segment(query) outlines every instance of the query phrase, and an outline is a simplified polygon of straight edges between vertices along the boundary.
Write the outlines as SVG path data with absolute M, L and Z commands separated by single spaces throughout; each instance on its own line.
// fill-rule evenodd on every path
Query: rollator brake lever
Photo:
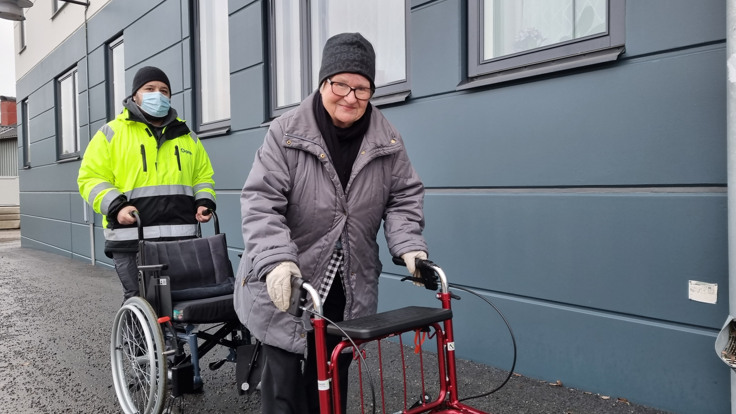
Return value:
M 288 310 L 286 311 L 290 314 L 296 317 L 301 317 L 303 313 L 302 307 L 306 304 L 306 299 L 307 291 L 302 288 L 303 281 L 301 277 L 299 277 L 292 275 L 291 278 L 291 293 Z
M 420 273 L 420 277 L 405 277 L 401 279 L 401 281 L 410 280 L 414 282 L 423 284 L 426 289 L 434 291 L 438 290 L 439 286 L 438 282 L 439 278 L 433 267 L 438 266 L 429 260 L 426 260 L 417 258 L 415 262 L 416 269 L 418 269 Z M 401 266 L 405 266 L 405 261 L 399 257 L 393 257 L 392 260 L 394 264 Z

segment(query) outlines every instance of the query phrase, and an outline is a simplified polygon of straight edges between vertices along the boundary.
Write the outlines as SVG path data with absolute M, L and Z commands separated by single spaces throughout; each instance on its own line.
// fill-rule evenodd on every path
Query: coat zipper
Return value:
M 147 166 L 146 157 L 146 153 L 144 144 L 141 144 L 141 152 L 143 168 L 143 172 L 147 172 Z

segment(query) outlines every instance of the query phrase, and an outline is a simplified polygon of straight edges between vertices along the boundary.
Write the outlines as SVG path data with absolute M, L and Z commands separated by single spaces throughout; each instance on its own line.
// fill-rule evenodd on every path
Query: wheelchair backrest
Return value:
M 171 290 L 174 291 L 232 283 L 234 279 L 233 269 L 227 251 L 227 244 L 224 233 L 206 237 L 172 241 L 139 241 L 139 264 L 146 265 L 166 264 L 168 268 L 160 273 L 170 277 Z

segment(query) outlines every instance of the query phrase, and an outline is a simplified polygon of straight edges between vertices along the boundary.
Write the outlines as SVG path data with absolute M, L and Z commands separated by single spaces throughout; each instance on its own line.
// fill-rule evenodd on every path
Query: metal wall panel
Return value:
M 500 309 L 511 325 L 517 342 L 518 357 L 515 372 L 553 383 L 559 380 L 567 387 L 608 396 L 613 400 L 620 397 L 641 404 L 675 413 L 729 413 L 729 370 L 714 354 L 715 333 L 711 330 L 640 318 L 635 315 L 620 315 L 526 298 L 485 293 L 484 297 Z M 511 340 L 506 326 L 491 307 L 468 293 L 455 290 L 462 299 L 453 303 L 454 328 L 457 355 L 506 370 L 510 369 L 513 357 Z M 379 285 L 379 310 L 388 310 L 407 305 L 438 306 L 438 302 L 429 291 L 406 282 L 399 283 L 397 277 L 384 277 Z M 446 266 L 438 256 L 437 261 L 444 269 L 451 282 L 464 273 L 462 269 Z M 391 264 L 386 266 L 402 276 L 406 271 Z M 494 396 L 502 404 L 504 393 L 503 389 Z M 404 343 L 412 343 L 413 336 L 404 338 Z M 488 391 L 501 384 L 487 384 Z
M 69 193 L 53 192 L 21 192 L 20 199 L 22 207 L 22 214 L 31 217 L 41 217 L 56 221 L 62 221 L 71 222 L 71 206 L 70 202 L 71 198 Z
M 237 131 L 255 128 L 262 129 L 261 125 L 266 121 L 266 111 L 264 102 L 266 101 L 267 91 L 266 85 L 263 84 L 264 74 L 264 69 L 263 65 L 258 65 L 242 70 L 231 75 L 231 87 L 232 91 L 231 96 L 231 127 L 233 131 Z M 263 131 L 263 137 L 265 137 L 265 128 Z
M 425 199 L 426 233 L 432 259 L 456 271 L 455 282 L 498 294 L 624 315 L 630 314 L 649 319 L 719 330 L 722 324 L 721 316 L 728 313 L 728 269 L 726 256 L 727 230 L 722 224 L 726 219 L 726 193 L 602 193 L 597 190 L 579 193 L 558 193 L 550 191 L 507 193 L 457 190 L 443 193 L 431 191 Z M 692 301 L 688 296 L 689 279 L 718 284 L 718 299 L 715 305 Z
M 266 128 L 258 128 L 235 132 L 228 136 L 215 139 L 205 139 L 203 144 L 213 162 L 214 178 L 217 190 L 235 191 L 239 194 L 244 184 L 245 179 L 251 168 L 255 153 L 262 143 L 266 133 Z M 240 113 L 234 113 L 234 117 L 240 117 Z
M 726 171 L 725 142 L 725 52 L 724 43 L 692 50 L 633 60 L 567 75 L 459 94 L 450 94 L 413 101 L 409 104 L 385 109 L 384 113 L 399 130 L 405 140 L 414 164 L 427 185 L 433 187 L 485 187 L 661 185 L 715 183 L 725 184 Z
M 178 18 L 181 14 L 181 5 L 180 1 L 167 0 L 144 15 L 137 18 L 125 31 L 125 44 L 135 47 L 125 47 L 125 56 L 126 66 L 139 62 L 143 63 L 152 58 L 162 60 L 156 56 L 182 41 L 182 22 Z M 181 83 L 174 83 L 171 76 L 181 72 L 181 60 L 169 60 L 166 68 L 161 68 L 170 78 L 173 91 L 181 90 Z M 168 70 L 174 67 L 178 67 L 178 71 Z
M 230 15 L 230 27 L 229 40 L 231 53 L 230 54 L 230 69 L 232 73 L 255 65 L 262 64 L 264 59 L 263 56 L 264 51 L 260 48 L 253 47 L 253 44 L 246 39 L 259 39 L 262 32 L 263 34 L 262 19 L 262 7 L 260 3 L 256 2 Z
M 65 221 L 52 220 L 47 218 L 35 216 L 31 216 L 21 213 L 21 232 L 24 240 L 47 246 L 50 249 L 67 252 L 71 252 L 71 222 Z M 21 200 L 21 212 L 25 206 Z

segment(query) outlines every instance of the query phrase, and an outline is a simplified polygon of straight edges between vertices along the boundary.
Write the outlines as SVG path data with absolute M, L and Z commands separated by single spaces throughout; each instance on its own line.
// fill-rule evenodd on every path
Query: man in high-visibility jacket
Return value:
M 207 210 L 216 208 L 212 165 L 204 148 L 198 138 L 170 106 L 171 88 L 168 77 L 158 68 L 148 66 L 140 69 L 134 77 L 131 96 L 125 99 L 122 113 L 101 128 L 91 140 L 85 152 L 78 175 L 78 184 L 81 196 L 103 217 L 106 255 L 112 258 L 123 286 L 125 299 L 139 294 L 136 259 L 138 234 L 132 212 L 139 212 L 145 239 L 172 240 L 196 236 L 197 222 L 208 222 L 212 216 Z

